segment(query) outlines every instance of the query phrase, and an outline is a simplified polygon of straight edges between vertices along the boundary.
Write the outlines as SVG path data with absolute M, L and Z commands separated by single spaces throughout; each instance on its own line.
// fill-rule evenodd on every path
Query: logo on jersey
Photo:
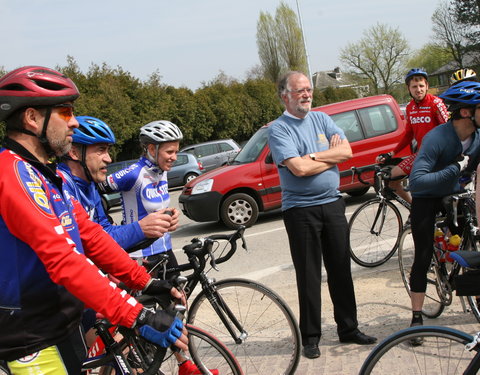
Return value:
M 431 117 L 427 116 L 423 116 L 419 117 L 410 117 L 410 122 L 413 126 L 413 124 L 426 123 L 431 123 L 432 121 Z
M 17 162 L 16 165 L 16 170 L 19 180 L 27 194 L 32 200 L 35 206 L 35 207 L 39 208 L 41 212 L 51 215 L 52 212 L 49 201 L 45 192 L 43 182 L 35 172 L 30 164 L 25 162 Z
M 68 211 L 65 211 L 59 215 L 59 219 L 63 228 L 65 228 L 66 231 L 69 231 L 73 229 L 74 227 L 74 222 Z
M 39 353 L 40 352 L 36 352 L 18 359 L 17 361 L 21 363 L 29 363 L 33 361 L 38 357 Z
M 162 201 L 168 198 L 168 186 L 166 182 L 167 181 L 162 181 L 159 183 L 154 183 L 146 185 L 142 191 L 143 198 L 149 201 Z

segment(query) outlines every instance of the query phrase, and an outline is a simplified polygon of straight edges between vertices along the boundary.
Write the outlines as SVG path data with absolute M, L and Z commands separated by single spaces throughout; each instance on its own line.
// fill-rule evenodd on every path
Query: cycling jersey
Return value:
M 56 344 L 78 328 L 85 304 L 104 315 L 114 324 L 132 326 L 142 306 L 127 294 L 121 293 L 103 277 L 93 262 L 107 272 L 113 274 L 133 289 L 143 289 L 150 278 L 143 268 L 129 258 L 101 226 L 91 221 L 82 206 L 63 188 L 61 174 L 57 174 L 53 164 L 47 166 L 41 163 L 23 147 L 10 139 L 6 139 L 7 148 L 0 149 L 0 246 L 0 359 L 11 361 Z
M 126 249 L 145 239 L 143 232 L 138 222 L 134 222 L 126 225 L 112 225 L 108 219 L 101 203 L 101 198 L 94 182 L 88 182 L 83 179 L 73 175 L 67 164 L 60 163 L 57 168 L 64 173 L 65 181 L 65 188 L 77 199 L 87 212 L 93 221 L 100 224 L 108 234 L 110 234 L 120 246 Z
M 440 98 L 427 93 L 425 97 L 419 104 L 412 99 L 408 104 L 406 108 L 406 133 L 399 143 L 393 151 L 395 154 L 401 151 L 402 149 L 411 144 L 412 140 L 415 139 L 417 143 L 417 150 L 419 150 L 424 136 L 433 128 L 448 121 L 448 112 L 446 106 Z
M 132 223 L 141 219 L 153 212 L 163 209 L 168 208 L 170 203 L 170 196 L 168 190 L 167 171 L 162 171 L 145 157 L 141 157 L 136 163 L 107 177 L 105 185 L 113 191 L 120 191 L 122 196 L 123 216 L 124 223 Z M 142 250 L 137 251 L 130 254 L 131 257 L 137 257 L 148 256 L 164 252 L 172 249 L 170 233 L 167 232 L 150 246 Z

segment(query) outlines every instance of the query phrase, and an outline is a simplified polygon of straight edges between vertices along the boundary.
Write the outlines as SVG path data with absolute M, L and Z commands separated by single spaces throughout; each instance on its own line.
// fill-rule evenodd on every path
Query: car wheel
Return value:
M 198 175 L 194 173 L 188 173 L 184 178 L 184 184 L 186 184 L 197 177 L 198 177 Z
M 108 204 L 106 199 L 102 196 L 101 199 L 101 203 L 103 208 L 106 214 L 108 212 L 110 208 Z
M 254 198 L 247 194 L 243 193 L 236 193 L 226 198 L 221 206 L 220 213 L 221 219 L 228 228 L 234 229 L 241 225 L 248 227 L 254 224 L 257 220 L 259 212 L 258 205 Z
M 369 191 L 370 187 L 368 185 L 367 187 L 355 190 L 345 192 L 349 195 L 353 197 L 357 197 L 361 196 L 365 194 Z

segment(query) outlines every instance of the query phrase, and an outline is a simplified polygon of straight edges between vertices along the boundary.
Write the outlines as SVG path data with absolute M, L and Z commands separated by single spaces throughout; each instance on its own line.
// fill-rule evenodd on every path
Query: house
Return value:
M 363 97 L 368 94 L 369 90 L 368 84 L 361 86 L 344 76 L 341 71 L 339 67 L 337 67 L 331 71 L 327 71 L 315 72 L 312 77 L 314 87 L 324 91 L 327 87 L 340 88 L 350 88 L 354 89 L 359 97 Z
M 431 73 L 429 73 L 429 81 L 438 83 L 434 87 L 438 93 L 440 93 L 450 86 L 450 78 L 453 72 L 460 69 L 459 65 L 457 61 L 453 60 Z M 480 73 L 480 52 L 472 52 L 465 55 L 462 62 L 463 67 L 472 69 L 476 71 L 478 76 Z

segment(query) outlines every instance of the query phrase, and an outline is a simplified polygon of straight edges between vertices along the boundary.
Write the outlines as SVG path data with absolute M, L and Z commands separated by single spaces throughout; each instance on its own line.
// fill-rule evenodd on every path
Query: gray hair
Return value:
M 282 75 L 279 79 L 277 85 L 277 93 L 280 98 L 283 102 L 282 95 L 285 95 L 288 90 L 288 86 L 290 77 L 294 75 L 301 75 L 306 76 L 303 72 L 297 71 L 289 71 Z

